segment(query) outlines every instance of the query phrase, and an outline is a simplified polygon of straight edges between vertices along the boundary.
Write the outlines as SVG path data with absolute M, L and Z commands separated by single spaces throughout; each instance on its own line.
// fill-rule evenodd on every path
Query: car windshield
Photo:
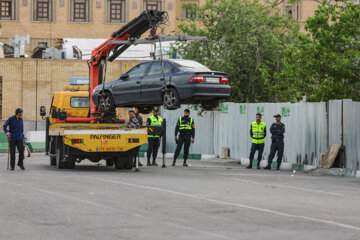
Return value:
M 179 69 L 184 71 L 196 69 L 201 69 L 203 70 L 210 71 L 210 69 L 203 65 L 195 61 L 189 60 L 172 60 L 171 62 Z

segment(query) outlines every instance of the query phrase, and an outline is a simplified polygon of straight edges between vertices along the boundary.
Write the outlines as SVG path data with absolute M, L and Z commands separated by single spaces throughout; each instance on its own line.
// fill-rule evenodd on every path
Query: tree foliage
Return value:
M 191 5 L 191 9 L 197 16 L 197 18 L 184 21 L 179 27 L 185 34 L 196 36 L 206 36 L 208 39 L 208 45 L 200 41 L 192 41 L 185 43 L 181 43 L 176 46 L 178 54 L 187 59 L 192 59 L 202 63 L 213 70 L 226 72 L 229 76 L 229 80 L 232 90 L 231 101 L 240 102 L 252 102 L 275 101 L 276 97 L 268 90 L 270 86 L 276 85 L 276 81 L 275 76 L 281 72 L 285 55 L 285 51 L 292 42 L 297 38 L 299 31 L 299 26 L 297 22 L 282 14 L 276 6 L 279 2 L 267 3 L 263 1 L 231 0 L 215 1 L 217 0 L 207 0 L 206 3 L 200 6 Z
M 307 35 L 301 35 L 295 43 L 288 47 L 284 61 L 284 68 L 282 72 L 277 74 L 276 77 L 278 84 L 273 86 L 272 90 L 279 98 L 279 100 L 289 100 L 296 101 L 306 96 L 307 101 L 326 101 L 332 99 L 337 99 L 348 98 L 360 101 L 360 6 L 344 0 L 338 0 L 334 3 L 329 5 L 325 2 L 319 6 L 313 17 L 308 17 L 305 28 Z

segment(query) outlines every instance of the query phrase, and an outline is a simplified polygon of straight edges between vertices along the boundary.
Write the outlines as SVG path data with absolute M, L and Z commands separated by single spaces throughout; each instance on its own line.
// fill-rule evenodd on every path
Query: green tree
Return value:
M 299 26 L 297 22 L 281 14 L 277 6 L 278 2 L 266 3 L 265 1 L 229 0 L 218 1 L 216 0 L 207 0 L 206 3 L 200 6 L 183 6 L 196 13 L 197 18 L 186 20 L 179 25 L 180 30 L 186 34 L 196 36 L 206 36 L 208 39 L 208 47 L 204 42 L 194 41 L 179 44 L 175 47 L 179 55 L 187 59 L 192 59 L 202 63 L 213 70 L 226 72 L 229 76 L 229 81 L 232 88 L 232 93 L 230 101 L 241 102 L 253 102 L 272 101 L 276 100 L 275 96 L 271 94 L 268 90 L 270 86 L 276 85 L 276 79 L 273 77 L 282 70 L 286 48 L 297 38 L 299 31 Z
M 272 86 L 271 90 L 274 95 L 277 95 L 279 100 L 286 100 L 295 101 L 299 100 L 305 96 L 307 101 L 326 101 L 332 99 L 348 98 L 359 101 L 360 99 L 360 6 L 348 1 L 338 0 L 329 5 L 325 2 L 318 6 L 314 16 L 307 19 L 305 29 L 308 34 L 299 36 L 296 42 L 288 47 L 284 61 L 284 67 L 282 72 L 276 74 L 277 85 Z

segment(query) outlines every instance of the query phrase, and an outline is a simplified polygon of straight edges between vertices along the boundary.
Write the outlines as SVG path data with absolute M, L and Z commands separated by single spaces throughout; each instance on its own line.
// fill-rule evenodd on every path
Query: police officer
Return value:
M 148 140 L 147 159 L 147 166 L 154 165 L 152 166 L 157 166 L 156 159 L 158 151 L 158 149 L 160 145 L 160 135 L 155 135 L 155 133 L 150 131 L 148 134 Z M 147 121 L 147 125 L 150 126 L 161 126 L 162 124 L 162 119 L 159 115 L 159 110 L 158 108 L 154 108 L 153 113 L 153 115 L 148 118 Z M 150 163 L 151 153 L 153 158 L 152 164 Z
M 258 158 L 257 169 L 260 169 L 260 161 L 261 161 L 264 148 L 265 144 L 266 130 L 266 123 L 261 121 L 262 117 L 261 113 L 257 113 L 256 116 L 256 121 L 252 122 L 252 123 L 250 127 L 250 135 L 253 140 L 252 141 L 250 156 L 250 163 L 247 167 L 248 169 L 252 168 L 252 163 L 256 150 L 258 151 Z
M 268 166 L 264 169 L 266 169 L 270 170 L 271 168 L 272 161 L 275 155 L 276 151 L 278 152 L 277 166 L 277 170 L 280 170 L 280 167 L 283 155 L 284 149 L 284 140 L 283 142 L 285 130 L 285 126 L 281 121 L 281 117 L 280 113 L 275 115 L 276 122 L 271 125 L 270 130 L 270 131 L 272 135 L 271 137 L 272 141 L 269 158 L 268 161 Z
M 182 148 L 182 147 L 184 143 L 184 159 L 183 166 L 186 167 L 188 166 L 186 162 L 188 158 L 189 150 L 191 143 L 194 143 L 195 131 L 195 126 L 193 118 L 190 117 L 190 112 L 189 108 L 184 110 L 184 115 L 183 117 L 179 117 L 175 130 L 175 140 L 177 143 L 177 147 L 174 156 L 174 158 L 172 166 L 175 166 L 177 158 Z M 180 131 L 179 139 L 177 136 Z

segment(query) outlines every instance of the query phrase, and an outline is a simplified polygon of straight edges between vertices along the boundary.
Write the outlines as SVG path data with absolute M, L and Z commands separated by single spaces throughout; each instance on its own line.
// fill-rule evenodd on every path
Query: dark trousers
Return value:
M 191 145 L 191 135 L 182 135 L 180 134 L 177 144 L 177 147 L 174 155 L 174 159 L 176 162 L 176 160 L 179 155 L 183 145 L 184 145 L 184 161 L 185 163 L 188 158 L 190 145 Z
M 277 151 L 278 155 L 277 162 L 279 167 L 280 165 L 282 160 L 284 149 L 284 141 L 282 140 L 278 140 L 280 141 L 273 141 L 271 145 L 269 159 L 268 158 L 268 163 L 271 165 L 273 159 Z
M 19 166 L 23 166 L 24 152 L 24 144 L 23 140 L 10 140 L 10 162 L 11 168 L 15 168 L 15 159 L 16 147 L 19 153 L 19 157 L 18 164 Z
M 136 160 L 139 154 L 140 147 L 140 146 L 133 149 L 133 164 L 135 167 L 136 163 Z
M 160 137 L 148 137 L 148 141 L 147 158 L 148 162 L 150 162 L 151 155 L 152 153 L 153 161 L 154 162 L 155 162 L 157 155 L 160 144 Z
M 252 143 L 251 147 L 250 158 L 249 156 L 250 160 L 250 165 L 252 165 L 252 162 L 254 158 L 255 152 L 258 151 L 258 158 L 257 156 L 258 162 L 258 166 L 260 165 L 260 161 L 261 161 L 264 148 L 265 144 L 264 143 L 260 144 L 258 144 Z

